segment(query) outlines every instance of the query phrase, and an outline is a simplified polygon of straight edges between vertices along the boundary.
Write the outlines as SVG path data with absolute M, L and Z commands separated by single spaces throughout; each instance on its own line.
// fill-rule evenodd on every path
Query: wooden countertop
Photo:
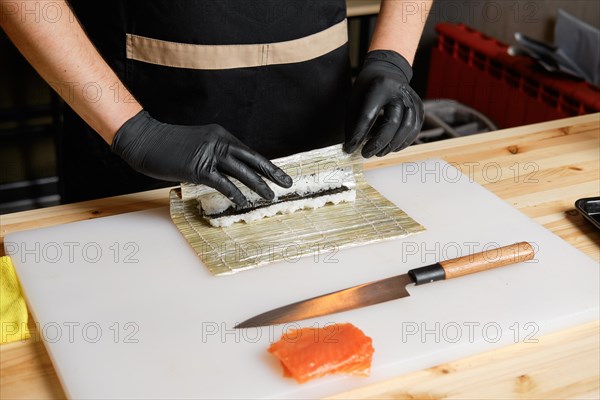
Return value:
M 600 195 L 600 114 L 588 115 L 410 147 L 402 152 L 379 159 L 371 159 L 365 164 L 365 168 L 375 168 L 430 158 L 442 158 L 458 167 L 481 184 L 539 223 L 596 260 L 600 260 L 600 233 L 574 210 L 575 199 Z M 337 396 L 346 398 L 600 398 L 600 323 L 596 321 L 539 338 L 539 343 L 520 343 L 399 377 L 389 381 Z M 31 398 L 63 398 L 64 394 L 46 351 L 35 330 L 35 321 L 29 319 L 35 335 L 30 340 L 0 346 L 0 399 Z M 169 205 L 167 188 L 152 191 L 0 216 L 1 242 L 7 233 Z

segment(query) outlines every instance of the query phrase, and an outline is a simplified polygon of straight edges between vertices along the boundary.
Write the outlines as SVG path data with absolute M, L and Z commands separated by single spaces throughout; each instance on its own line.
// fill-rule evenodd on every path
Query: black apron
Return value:
M 168 123 L 186 125 L 217 123 L 267 158 L 274 158 L 342 142 L 345 108 L 351 81 L 347 40 L 328 51 L 329 32 L 337 27 L 345 29 L 345 0 L 116 0 L 95 1 L 85 0 L 71 0 L 73 9 L 90 38 L 101 54 L 145 109 L 157 120 Z M 119 158 L 111 153 L 108 144 L 68 108 L 64 114 L 63 168 L 65 201 L 69 202 L 163 187 L 170 184 L 137 173 Z M 262 45 L 258 64 L 208 67 L 191 67 L 181 61 L 170 61 L 180 56 L 192 63 L 211 63 L 219 58 L 197 56 L 222 45 L 252 45 Z M 306 49 L 308 59 L 299 58 L 289 49 L 290 43 L 303 43 L 310 38 L 314 41 Z M 310 55 L 310 50 L 320 46 L 327 50 L 315 57 Z M 151 43 L 149 48 L 135 48 L 139 41 Z M 154 59 L 144 60 L 143 51 L 149 51 Z M 177 154 L 165 154 L 164 157 L 177 157 Z

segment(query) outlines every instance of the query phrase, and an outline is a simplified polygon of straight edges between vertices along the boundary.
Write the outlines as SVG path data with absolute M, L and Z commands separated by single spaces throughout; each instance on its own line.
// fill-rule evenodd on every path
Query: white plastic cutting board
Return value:
M 442 161 L 431 160 L 367 172 L 368 182 L 427 228 L 426 232 L 406 238 L 297 260 L 290 245 L 290 260 L 230 276 L 212 277 L 170 221 L 167 207 L 6 235 L 5 248 L 11 254 L 32 311 L 48 341 L 47 347 L 67 394 L 73 398 L 241 398 L 323 397 L 519 341 L 533 341 L 541 335 L 599 318 L 599 270 L 594 261 L 519 212 Z M 331 322 L 351 322 L 372 337 L 376 351 L 370 378 L 331 376 L 300 385 L 283 376 L 277 360 L 266 351 L 270 342 L 279 339 L 284 326 L 233 331 L 234 324 L 274 307 L 365 282 L 391 276 L 469 251 L 517 242 L 530 240 L 538 250 L 536 260 L 452 280 L 409 288 L 412 297 L 288 326 L 321 326 Z

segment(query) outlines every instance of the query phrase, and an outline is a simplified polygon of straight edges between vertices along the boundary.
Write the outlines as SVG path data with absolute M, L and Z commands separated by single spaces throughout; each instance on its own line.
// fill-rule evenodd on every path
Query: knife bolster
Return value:
M 417 285 L 423 284 L 446 279 L 446 275 L 445 271 L 439 263 L 431 265 L 414 269 L 408 271 L 408 274 L 412 281 Z

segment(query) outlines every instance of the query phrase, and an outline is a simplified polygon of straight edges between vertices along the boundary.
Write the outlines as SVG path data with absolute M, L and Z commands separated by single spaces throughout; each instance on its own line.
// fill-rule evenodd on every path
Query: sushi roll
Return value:
M 351 166 L 327 171 L 300 176 L 294 182 L 290 188 L 284 188 L 268 183 L 275 195 L 273 199 L 269 201 L 262 198 L 254 192 L 244 186 L 239 187 L 248 201 L 248 205 L 240 208 L 219 192 L 206 193 L 197 197 L 201 214 L 213 227 L 226 227 L 238 222 L 250 222 L 279 214 L 287 214 L 304 209 L 314 209 L 322 207 L 328 204 L 336 204 L 344 202 L 353 202 L 356 198 L 355 182 Z

